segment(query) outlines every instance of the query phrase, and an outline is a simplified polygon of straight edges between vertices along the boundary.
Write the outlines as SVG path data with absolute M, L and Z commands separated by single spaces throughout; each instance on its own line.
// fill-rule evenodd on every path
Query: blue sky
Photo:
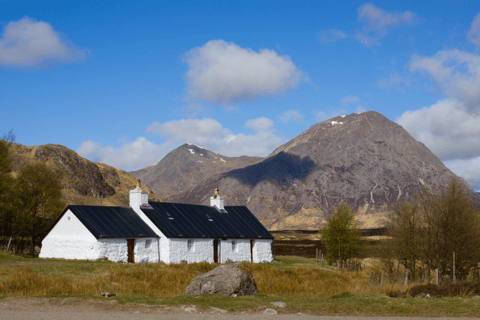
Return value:
M 475 1 L 198 1 L 0 1 L 0 132 L 15 130 L 16 142 L 30 146 L 50 143 L 63 145 L 90 159 L 127 170 L 139 169 L 157 163 L 169 152 L 185 142 L 199 145 L 227 156 L 251 155 L 264 156 L 316 123 L 337 115 L 374 110 L 403 126 L 409 133 L 428 147 L 454 172 L 468 181 L 476 190 L 480 189 L 480 1 Z

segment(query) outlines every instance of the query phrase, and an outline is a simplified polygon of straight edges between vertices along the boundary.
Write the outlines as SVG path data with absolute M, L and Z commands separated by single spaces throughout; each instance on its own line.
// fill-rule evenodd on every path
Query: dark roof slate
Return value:
M 83 205 L 70 205 L 65 209 L 64 213 L 69 209 L 85 226 L 97 239 L 102 235 L 106 238 L 129 238 L 150 237 L 156 237 L 155 232 L 135 213 L 133 209 L 126 207 L 85 206 Z
M 149 206 L 142 206 L 141 209 L 147 216 L 162 232 L 167 238 L 236 238 L 273 239 L 273 237 L 268 231 L 250 211 L 246 206 L 225 206 L 225 212 L 220 212 L 214 207 L 198 205 L 157 202 L 149 202 Z M 208 218 L 207 214 L 212 218 Z

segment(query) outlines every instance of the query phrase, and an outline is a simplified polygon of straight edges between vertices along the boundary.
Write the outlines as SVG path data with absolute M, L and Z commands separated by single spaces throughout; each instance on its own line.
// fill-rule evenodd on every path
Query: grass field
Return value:
M 184 294 L 187 286 L 196 276 L 215 268 L 217 264 L 202 263 L 188 264 L 121 264 L 108 261 L 93 261 L 42 259 L 21 257 L 2 252 L 0 256 L 0 298 L 15 296 L 60 297 L 81 297 L 88 299 L 116 300 L 120 303 L 140 303 L 145 304 L 213 306 L 231 311 L 249 310 L 254 311 L 266 306 L 271 307 L 269 302 L 282 301 L 287 303 L 287 308 L 277 310 L 282 313 L 336 314 L 341 315 L 452 316 L 480 316 L 480 299 L 471 299 L 467 294 L 462 297 L 430 299 L 406 298 L 391 298 L 386 295 L 389 291 L 406 291 L 401 285 L 386 285 L 382 288 L 367 286 L 369 271 L 355 272 L 342 271 L 316 262 L 312 259 L 295 256 L 276 256 L 276 262 L 261 264 L 244 263 L 252 272 L 258 287 L 259 295 L 232 298 L 220 295 L 193 296 Z M 116 293 L 118 297 L 106 298 L 97 296 L 104 291 Z

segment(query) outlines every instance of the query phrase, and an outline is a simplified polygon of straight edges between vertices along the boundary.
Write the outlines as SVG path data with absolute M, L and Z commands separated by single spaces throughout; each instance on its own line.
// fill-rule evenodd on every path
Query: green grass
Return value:
M 182 265 L 144 264 L 120 264 L 108 261 L 93 261 L 49 259 L 63 262 L 54 264 L 34 264 L 27 266 L 0 266 L 0 299 L 13 296 L 59 297 L 63 298 L 76 297 L 99 300 L 117 300 L 119 304 L 134 303 L 152 305 L 195 305 L 201 307 L 216 307 L 234 312 L 247 311 L 260 312 L 266 308 L 275 308 L 280 313 L 299 313 L 341 315 L 423 316 L 463 316 L 476 317 L 480 316 L 480 300 L 468 298 L 446 298 L 428 299 L 406 298 L 390 298 L 385 293 L 395 288 L 371 288 L 366 285 L 369 271 L 351 272 L 341 271 L 326 265 L 318 264 L 315 260 L 292 256 L 276 256 L 277 262 L 261 264 L 245 264 L 251 269 L 260 292 L 258 295 L 242 297 L 229 297 L 221 295 L 209 295 L 197 296 L 184 294 L 186 287 L 194 277 L 216 267 L 218 265 L 205 263 Z M 23 258 L 0 252 L 0 262 L 33 261 L 45 261 L 45 259 Z M 285 309 L 274 307 L 269 302 L 282 301 L 288 303 Z M 106 298 L 97 296 L 106 291 L 120 294 L 116 297 Z M 114 275 L 112 279 L 102 277 L 106 271 Z

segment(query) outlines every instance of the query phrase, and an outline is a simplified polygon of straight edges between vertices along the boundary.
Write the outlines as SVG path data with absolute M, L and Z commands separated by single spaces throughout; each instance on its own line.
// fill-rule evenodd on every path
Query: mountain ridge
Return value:
M 416 140 L 402 127 L 376 112 L 370 111 L 364 113 L 339 116 L 317 123 L 293 139 L 279 147 L 261 161 L 213 176 L 201 183 L 180 193 L 168 196 L 167 201 L 207 205 L 214 188 L 219 188 L 221 195 L 225 197 L 225 205 L 246 205 L 269 230 L 318 229 L 326 220 L 331 213 L 331 209 L 343 201 L 351 205 L 357 213 L 356 218 L 361 228 L 383 227 L 386 221 L 388 205 L 399 199 L 409 200 L 425 186 L 435 191 L 449 184 L 451 178 L 455 177 L 466 189 L 468 195 L 476 202 L 480 202 L 480 198 L 466 181 L 453 173 L 422 143 Z

